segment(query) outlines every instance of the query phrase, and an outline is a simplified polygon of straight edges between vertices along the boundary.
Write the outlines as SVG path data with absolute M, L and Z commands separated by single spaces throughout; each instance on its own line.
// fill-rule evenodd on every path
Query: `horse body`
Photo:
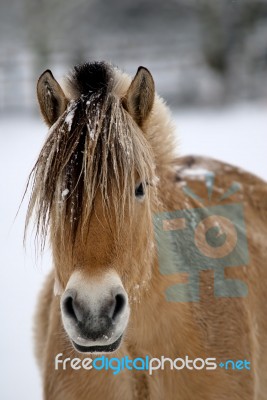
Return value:
M 266 184 L 258 178 L 231 166 L 212 160 L 196 157 L 189 157 L 177 160 L 174 155 L 173 126 L 165 105 L 154 93 L 153 81 L 148 71 L 139 69 L 133 81 L 120 72 L 106 65 L 97 63 L 77 71 L 63 91 L 51 75 L 44 75 L 38 86 L 38 97 L 45 120 L 52 128 L 34 170 L 34 187 L 28 215 L 37 207 L 37 225 L 44 236 L 49 226 L 54 266 L 41 293 L 36 318 L 36 353 L 43 376 L 45 398 L 50 400 L 123 399 L 219 399 L 266 399 L 267 382 L 265 376 L 267 323 L 264 315 L 266 270 L 265 263 L 267 252 L 265 241 L 267 230 Z M 200 285 L 186 286 L 186 295 L 199 296 L 198 301 L 174 301 L 165 297 L 169 287 L 187 283 L 192 271 L 187 269 L 164 273 L 158 257 L 159 248 L 153 223 L 153 216 L 172 211 L 197 210 L 205 212 L 218 204 L 219 200 L 222 207 L 242 203 L 244 213 L 245 233 L 249 256 L 246 264 L 226 265 L 222 274 L 210 268 L 200 270 L 197 277 Z M 124 370 L 115 376 L 110 370 L 55 369 L 55 359 L 60 352 L 66 357 L 83 359 L 89 356 L 93 359 L 103 353 L 108 357 L 153 357 L 203 359 L 214 357 L 218 360 L 248 360 L 252 369 L 236 370 L 221 368 L 214 370 L 184 368 L 178 371 L 167 368 L 155 370 L 152 375 L 145 371 Z M 216 272 L 224 279 L 244 281 L 248 288 L 247 296 L 213 295 L 217 289 Z M 214 174 L 212 198 L 208 198 L 203 171 Z M 229 197 L 221 197 L 235 181 L 241 186 Z M 163 259 L 174 251 L 166 245 L 162 250 Z M 106 111 L 101 115 L 100 104 Z

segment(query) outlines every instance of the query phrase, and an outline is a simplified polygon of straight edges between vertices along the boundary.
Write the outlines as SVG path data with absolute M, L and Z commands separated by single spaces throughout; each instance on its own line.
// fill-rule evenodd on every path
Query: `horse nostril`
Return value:
M 115 297 L 115 307 L 113 312 L 112 319 L 113 321 L 118 318 L 119 315 L 121 315 L 124 309 L 126 304 L 126 300 L 124 295 L 122 294 L 117 294 Z
M 70 317 L 76 320 L 78 319 L 75 311 L 74 300 L 74 296 L 71 294 L 70 294 L 64 299 L 63 304 L 63 309 L 65 314 Z

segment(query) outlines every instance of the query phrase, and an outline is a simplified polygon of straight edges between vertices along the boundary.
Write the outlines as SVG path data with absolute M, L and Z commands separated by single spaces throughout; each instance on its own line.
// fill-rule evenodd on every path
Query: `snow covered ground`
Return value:
M 0 208 L 1 212 L 0 227 L 1 264 L 0 277 L 1 331 L 0 400 L 36 400 L 41 399 L 41 386 L 38 372 L 33 353 L 32 324 L 32 319 L 38 293 L 43 280 L 51 265 L 49 251 L 44 255 L 43 260 L 36 263 L 33 247 L 33 240 L 28 241 L 26 252 L 22 246 L 23 230 L 27 200 L 23 204 L 18 216 L 14 222 L 15 216 L 23 194 L 28 174 L 37 156 L 47 130 L 39 119 L 13 115 L 5 117 L 0 117 L 0 160 L 1 182 Z M 259 175 L 267 180 L 267 162 L 266 158 L 267 138 L 267 104 L 259 105 L 245 105 L 218 111 L 181 110 L 175 113 L 175 118 L 180 139 L 179 154 L 185 154 L 191 153 L 212 156 L 240 166 Z
M 267 144 L 267 102 L 257 106 L 244 105 L 215 111 L 196 111 L 192 110 L 175 113 L 176 119 L 177 132 L 180 139 L 179 154 L 194 154 L 211 156 L 244 168 L 267 180 L 267 156 L 266 152 Z

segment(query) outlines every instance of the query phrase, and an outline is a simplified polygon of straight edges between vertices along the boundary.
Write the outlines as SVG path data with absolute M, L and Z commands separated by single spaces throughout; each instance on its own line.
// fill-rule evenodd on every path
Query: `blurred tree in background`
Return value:
M 221 104 L 228 102 L 267 98 L 267 88 L 262 83 L 266 81 L 267 69 L 267 0 L 172 0 L 164 2 L 157 0 L 115 0 L 108 2 L 92 0 L 9 0 L 0 4 L 0 32 L 1 36 L 0 59 L 0 109 L 19 108 L 32 108 L 35 101 L 34 89 L 36 79 L 44 69 L 51 68 L 55 74 L 61 76 L 74 64 L 94 59 L 111 61 L 128 72 L 133 74 L 139 65 L 144 65 L 151 69 L 156 81 L 158 92 L 172 104 L 199 105 Z

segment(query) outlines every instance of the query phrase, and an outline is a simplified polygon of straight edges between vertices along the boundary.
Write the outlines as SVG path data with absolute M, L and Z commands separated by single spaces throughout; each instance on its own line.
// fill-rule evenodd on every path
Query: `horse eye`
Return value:
M 140 200 L 140 198 L 144 197 L 145 193 L 144 185 L 145 184 L 141 183 L 135 188 L 135 197 L 139 198 Z

